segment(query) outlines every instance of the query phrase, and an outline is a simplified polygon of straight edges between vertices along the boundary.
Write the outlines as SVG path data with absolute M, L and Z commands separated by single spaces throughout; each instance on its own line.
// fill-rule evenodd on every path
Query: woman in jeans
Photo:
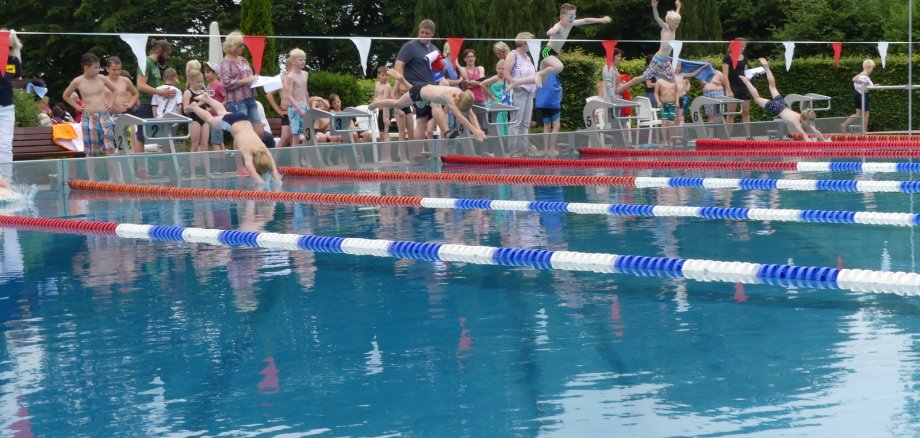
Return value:
M 223 44 L 223 51 L 225 55 L 220 65 L 220 78 L 226 94 L 224 104 L 228 112 L 237 112 L 245 114 L 247 118 L 253 125 L 255 132 L 262 132 L 263 127 L 259 117 L 255 97 L 257 92 L 250 86 L 256 79 L 250 64 L 242 55 L 244 47 L 242 32 L 236 31 L 228 35 Z
M 526 155 L 529 151 L 529 141 L 526 136 L 529 132 L 529 128 L 532 117 L 534 98 L 537 86 L 533 84 L 525 84 L 512 89 L 511 104 L 517 108 L 517 123 L 508 126 L 509 144 L 512 155 Z M 528 48 L 527 40 L 534 38 L 533 34 L 526 32 L 521 32 L 515 38 L 516 48 L 506 56 L 504 67 L 504 79 L 508 84 L 514 79 L 527 78 L 536 74 L 534 65 L 527 52 Z

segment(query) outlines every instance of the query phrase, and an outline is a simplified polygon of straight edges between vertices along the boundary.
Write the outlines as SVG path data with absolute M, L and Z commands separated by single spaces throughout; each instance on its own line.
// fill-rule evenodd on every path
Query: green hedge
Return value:
M 309 75 L 309 83 L 308 87 L 310 95 L 326 98 L 331 94 L 338 94 L 342 100 L 343 107 L 354 106 L 370 103 L 370 99 L 365 97 L 365 92 L 363 88 L 356 79 L 354 75 L 342 73 L 326 72 L 314 72 Z M 373 91 L 371 87 L 371 96 Z
M 832 103 L 830 111 L 819 114 L 820 117 L 848 116 L 854 112 L 852 77 L 861 71 L 864 58 L 841 58 L 839 68 L 835 68 L 832 57 L 795 58 L 791 69 L 787 73 L 783 59 L 769 59 L 771 68 L 776 78 L 779 91 L 784 94 L 796 93 L 801 94 L 814 93 L 831 96 Z M 583 129 L 582 112 L 586 98 L 597 94 L 596 84 L 601 78 L 604 59 L 576 50 L 564 52 L 562 59 L 565 69 L 561 75 L 564 87 L 562 123 L 565 130 Z M 872 107 L 869 127 L 871 131 L 907 130 L 907 93 L 903 90 L 879 90 L 870 92 Z M 875 60 L 876 66 L 871 79 L 878 85 L 902 85 L 907 83 L 907 55 L 889 55 L 886 60 L 886 68 L 882 68 L 879 58 Z M 621 61 L 620 72 L 634 76 L 641 74 L 646 67 L 643 59 Z M 919 103 L 913 114 L 913 127 L 920 126 L 920 91 L 914 91 L 914 101 Z M 753 121 L 772 120 L 771 116 L 761 109 L 754 107 L 751 112 Z M 762 78 L 754 82 L 763 97 L 768 95 L 766 78 Z M 701 92 L 698 80 L 691 80 L 690 98 L 698 96 Z M 644 95 L 644 88 L 641 83 L 630 89 L 632 97 Z M 915 71 L 913 83 L 918 83 L 920 72 Z
M 40 126 L 40 120 L 39 116 L 40 110 L 37 98 L 34 94 L 30 94 L 21 89 L 15 89 L 13 95 L 13 103 L 15 107 L 15 127 L 33 127 Z

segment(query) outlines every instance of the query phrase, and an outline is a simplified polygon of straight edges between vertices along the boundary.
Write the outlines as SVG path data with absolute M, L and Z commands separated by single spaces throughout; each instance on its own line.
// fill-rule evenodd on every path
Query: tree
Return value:
M 242 0 L 241 7 L 241 20 L 240 28 L 244 35 L 273 36 L 275 33 L 272 23 L 272 17 L 271 4 L 269 0 Z M 278 54 L 277 43 L 274 38 L 266 38 L 262 62 L 262 71 L 267 75 L 273 75 L 279 73 L 279 58 Z

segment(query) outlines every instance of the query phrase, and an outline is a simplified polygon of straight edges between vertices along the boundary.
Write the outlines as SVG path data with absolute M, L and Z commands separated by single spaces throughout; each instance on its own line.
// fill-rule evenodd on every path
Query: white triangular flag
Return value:
M 209 24 L 209 44 L 208 61 L 212 66 L 220 64 L 223 58 L 223 54 L 222 45 L 218 23 L 216 21 Z
M 147 67 L 147 55 L 145 50 L 147 42 L 147 35 L 135 34 L 123 34 L 119 37 L 128 44 L 136 58 L 138 63 L 138 75 L 143 75 Z
M 535 68 L 538 72 L 540 70 L 539 65 L 540 62 L 541 44 L 540 40 L 534 39 L 528 39 L 527 42 L 533 62 L 534 62 Z
M 881 59 L 882 67 L 885 68 L 886 62 L 887 53 L 889 44 L 888 42 L 878 42 L 878 49 Z
M 681 50 L 683 42 L 678 40 L 674 40 L 670 42 L 670 44 L 673 49 L 673 59 L 679 59 Z M 672 68 L 673 66 L 674 71 L 678 71 L 676 69 L 676 62 L 674 62 Z
M 786 70 L 789 71 L 791 67 L 795 45 L 795 42 L 784 42 L 783 44 L 785 48 L 785 56 Z
M 360 60 L 362 68 L 362 72 L 366 74 L 367 70 L 367 66 L 369 51 L 371 44 L 371 38 L 367 37 L 350 37 L 351 41 L 355 44 L 359 52 Z

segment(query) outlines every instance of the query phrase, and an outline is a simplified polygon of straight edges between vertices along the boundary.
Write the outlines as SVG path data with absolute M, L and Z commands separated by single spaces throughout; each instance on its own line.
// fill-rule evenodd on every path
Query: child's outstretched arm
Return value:
M 602 24 L 609 23 L 613 20 L 609 16 L 605 16 L 600 18 L 591 18 L 577 19 L 573 21 L 573 26 L 581 26 L 591 24 Z
M 658 4 L 658 0 L 651 0 L 651 4 L 653 11 L 653 16 L 657 24 L 664 29 L 668 29 L 668 25 L 665 21 L 661 19 L 659 13 L 657 9 Z

